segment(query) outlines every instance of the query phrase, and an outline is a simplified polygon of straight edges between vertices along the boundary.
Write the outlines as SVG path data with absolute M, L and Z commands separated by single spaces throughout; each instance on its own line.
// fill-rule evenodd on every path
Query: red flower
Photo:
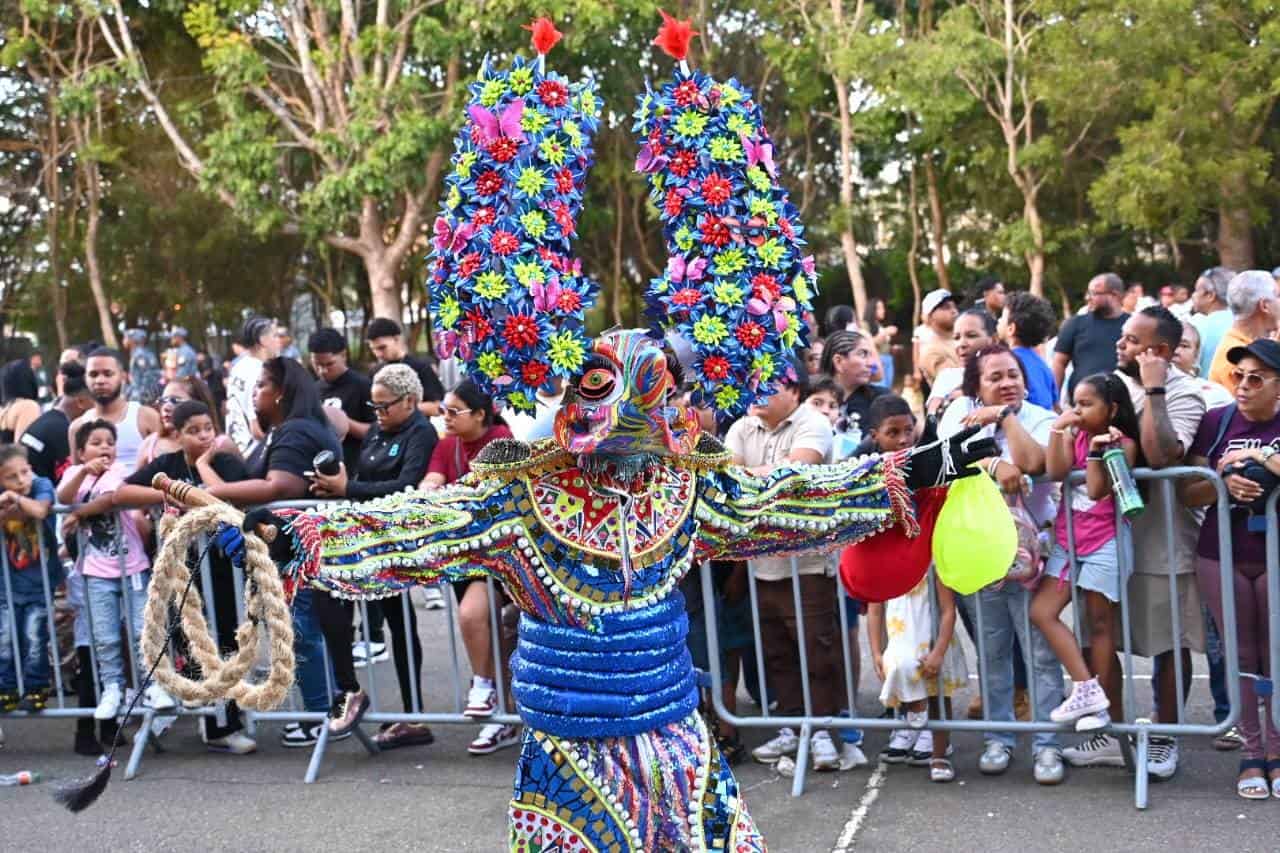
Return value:
M 491 250 L 496 254 L 505 256 L 514 252 L 519 248 L 519 241 L 515 235 L 510 232 L 502 230 L 496 230 L 491 238 L 490 245 Z
M 482 258 L 479 252 L 470 252 L 465 255 L 459 260 L 458 267 L 458 275 L 463 278 L 468 278 L 474 274 L 482 264 Z
M 758 273 L 751 279 L 753 297 L 771 304 L 779 298 L 782 289 L 774 276 L 764 273 Z
M 526 315 L 516 314 L 508 317 L 503 326 L 502 335 L 508 346 L 519 349 L 532 346 L 538 342 L 540 334 L 537 324 L 533 317 Z
M 567 313 L 571 313 L 580 309 L 582 302 L 581 297 L 577 292 L 570 290 L 562 290 L 556 302 L 556 307 L 561 311 Z
M 790 239 L 794 238 L 794 231 L 789 219 L 784 217 L 779 219 L 778 226 L 785 236 Z
M 756 349 L 762 344 L 765 336 L 765 330 L 761 325 L 753 321 L 746 321 L 736 330 L 735 334 L 739 342 L 747 349 Z
M 727 360 L 720 356 L 710 356 L 703 360 L 702 369 L 703 376 L 712 381 L 725 379 L 729 374 L 730 366 Z
M 568 205 L 562 202 L 555 202 L 552 207 L 553 216 L 557 224 L 566 236 L 572 236 L 575 232 L 576 226 L 570 209 Z
M 476 179 L 476 187 L 477 193 L 483 196 L 495 195 L 501 191 L 503 184 L 502 177 L 495 171 L 491 170 L 483 173 Z
M 542 385 L 546 379 L 549 369 L 547 364 L 537 361 L 531 361 L 521 366 L 521 376 L 525 384 L 536 387 Z
M 732 190 L 731 183 L 725 178 L 713 172 L 702 181 L 701 194 L 704 200 L 711 205 L 720 205 L 729 200 Z
M 515 158 L 519 149 L 519 143 L 508 137 L 500 137 L 491 142 L 487 148 L 489 155 L 496 161 L 500 163 L 505 163 Z
M 707 216 L 699 226 L 701 233 L 701 242 L 705 244 L 720 247 L 726 245 L 731 239 L 730 229 L 717 217 Z
M 563 168 L 555 174 L 555 181 L 556 191 L 560 194 L 568 194 L 574 190 L 574 181 L 572 173 L 568 168 Z
M 697 156 L 695 152 L 687 149 L 680 149 L 670 158 L 668 168 L 674 174 L 682 178 L 687 176 L 697 165 Z
M 493 332 L 493 328 L 485 313 L 476 308 L 467 312 L 464 324 L 471 331 L 471 338 L 474 343 L 480 343 L 489 337 Z
M 690 43 L 693 36 L 698 35 L 691 27 L 691 19 L 682 21 L 675 19 L 664 10 L 659 10 L 663 19 L 663 23 L 653 43 L 670 56 L 678 61 L 686 60 Z
M 537 93 L 543 104 L 550 108 L 556 108 L 564 106 L 568 101 L 568 92 L 564 84 L 556 80 L 545 80 L 537 86 Z
M 665 146 L 663 142 L 661 130 L 656 128 L 648 137 L 648 143 L 650 151 L 654 157 L 661 156 L 665 151 Z
M 682 106 L 688 106 L 696 101 L 701 93 L 698 85 L 691 80 L 686 80 L 675 87 L 673 94 L 673 98 L 677 105 Z
M 671 298 L 671 303 L 686 307 L 691 307 L 700 303 L 702 299 L 702 294 L 700 290 L 693 288 L 682 288 L 674 293 Z
M 669 190 L 666 196 L 664 204 L 664 211 L 670 217 L 675 217 L 680 213 L 684 205 L 684 198 L 675 190 Z
M 557 30 L 553 22 L 548 17 L 539 17 L 530 23 L 521 27 L 532 33 L 532 43 L 537 53 L 545 55 L 563 38 L 563 34 Z
M 493 208 L 489 207 L 483 207 L 476 210 L 472 220 L 473 224 L 477 227 L 480 227 L 491 224 L 496 220 L 496 214 Z

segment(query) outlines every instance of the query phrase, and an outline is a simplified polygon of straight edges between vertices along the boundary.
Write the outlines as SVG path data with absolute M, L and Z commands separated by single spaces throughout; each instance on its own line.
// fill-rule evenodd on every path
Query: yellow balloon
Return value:
M 959 594 L 971 594 L 1005 577 L 1015 557 L 1017 545 L 1017 532 L 1011 515 L 995 482 L 985 473 L 955 481 L 951 486 L 934 530 L 932 549 L 938 580 Z

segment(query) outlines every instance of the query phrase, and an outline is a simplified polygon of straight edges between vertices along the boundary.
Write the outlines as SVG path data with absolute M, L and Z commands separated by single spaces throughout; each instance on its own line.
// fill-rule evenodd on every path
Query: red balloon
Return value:
M 920 534 L 911 538 L 897 525 L 848 547 L 842 552 L 839 570 L 842 583 L 851 597 L 870 603 L 880 603 L 906 594 L 918 584 L 927 571 L 932 559 L 931 541 L 936 522 L 947 495 L 946 488 L 931 488 L 915 492 L 916 513 Z

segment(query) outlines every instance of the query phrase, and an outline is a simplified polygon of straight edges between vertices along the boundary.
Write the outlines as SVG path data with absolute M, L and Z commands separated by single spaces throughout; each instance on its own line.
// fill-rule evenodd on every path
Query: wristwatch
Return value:
M 1013 405 L 1006 405 L 998 414 L 996 422 L 997 426 L 1004 421 L 1003 420 L 1011 415 L 1016 415 L 1020 408 Z
M 1264 445 L 1259 451 L 1262 463 L 1265 465 L 1271 457 L 1275 456 L 1279 452 L 1273 445 Z

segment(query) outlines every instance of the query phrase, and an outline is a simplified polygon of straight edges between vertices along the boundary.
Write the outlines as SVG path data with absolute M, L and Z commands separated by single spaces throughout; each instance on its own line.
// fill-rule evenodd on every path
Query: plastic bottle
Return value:
M 1144 511 L 1145 506 L 1134 479 L 1127 463 L 1123 449 L 1119 447 L 1111 447 L 1103 453 L 1104 464 L 1113 484 L 1113 491 L 1118 505 L 1125 518 L 1132 518 Z
M 17 786 L 33 784 L 41 781 L 41 777 L 39 773 L 34 771 L 17 771 L 19 772 L 8 774 L 0 774 L 0 786 Z

